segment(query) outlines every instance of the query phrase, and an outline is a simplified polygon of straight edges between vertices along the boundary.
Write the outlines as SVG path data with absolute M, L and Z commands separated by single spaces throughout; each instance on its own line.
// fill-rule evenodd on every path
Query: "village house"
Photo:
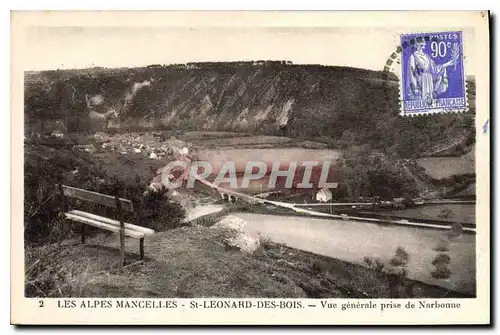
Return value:
M 316 196 L 316 200 L 319 202 L 327 202 L 331 200 L 332 200 L 332 193 L 328 188 L 324 188 L 317 192 Z

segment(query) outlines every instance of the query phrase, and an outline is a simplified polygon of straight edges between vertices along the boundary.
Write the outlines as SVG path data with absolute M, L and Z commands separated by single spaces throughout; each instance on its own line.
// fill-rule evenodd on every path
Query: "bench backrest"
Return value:
M 56 185 L 60 194 L 61 192 L 65 196 L 103 205 L 109 207 L 125 211 L 133 212 L 134 211 L 132 202 L 129 200 L 121 198 L 117 198 L 112 196 L 99 193 L 82 189 L 77 188 L 65 185 Z M 120 208 L 117 207 L 120 206 Z

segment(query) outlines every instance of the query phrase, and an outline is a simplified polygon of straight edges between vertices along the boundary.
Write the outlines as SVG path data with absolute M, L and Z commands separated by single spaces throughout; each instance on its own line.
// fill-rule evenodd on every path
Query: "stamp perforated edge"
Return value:
M 403 66 L 402 57 L 402 48 L 400 40 L 403 33 L 398 36 L 398 44 L 394 51 L 387 60 L 383 70 L 385 72 L 394 74 L 398 79 L 398 88 L 399 98 L 398 102 L 399 106 L 399 115 L 405 117 L 416 117 L 437 114 L 452 114 L 470 112 L 469 95 L 470 94 L 467 82 L 467 74 L 464 59 L 466 45 L 463 32 L 462 33 L 462 51 L 461 60 L 463 64 L 463 80 L 464 88 L 465 108 L 446 108 L 440 109 L 438 108 L 426 110 L 420 110 L 413 113 L 406 112 L 403 110 L 404 100 L 402 85 L 403 85 L 402 68 L 399 76 L 394 70 L 394 65 L 401 67 Z M 436 32 L 424 31 L 416 31 L 418 32 L 406 33 L 407 34 L 432 34 Z

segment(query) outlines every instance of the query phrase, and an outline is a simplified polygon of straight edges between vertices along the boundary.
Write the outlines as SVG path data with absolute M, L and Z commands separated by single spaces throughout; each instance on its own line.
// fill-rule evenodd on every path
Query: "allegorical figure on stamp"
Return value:
M 407 93 L 412 100 L 424 100 L 431 101 L 447 90 L 448 86 L 447 68 L 451 66 L 456 66 L 459 59 L 459 48 L 457 43 L 453 44 L 451 60 L 442 64 L 436 64 L 424 50 L 427 42 L 423 39 L 417 39 L 414 45 L 414 50 L 410 56 L 408 62 L 408 69 L 407 73 L 408 87 Z

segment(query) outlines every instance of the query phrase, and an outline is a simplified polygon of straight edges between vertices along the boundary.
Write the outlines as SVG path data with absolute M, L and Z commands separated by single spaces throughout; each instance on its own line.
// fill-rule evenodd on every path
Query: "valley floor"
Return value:
M 76 297 L 263 297 L 289 298 L 296 297 L 325 298 L 388 298 L 407 297 L 428 298 L 473 296 L 475 292 L 475 244 L 473 236 L 464 235 L 461 240 L 454 241 L 450 247 L 452 274 L 448 286 L 429 279 L 432 259 L 437 253 L 433 250 L 441 238 L 434 233 L 426 235 L 424 230 L 367 225 L 299 217 L 277 217 L 267 220 L 256 214 L 238 213 L 249 224 L 248 228 L 262 235 L 263 240 L 260 248 L 252 255 L 227 247 L 217 229 L 195 225 L 187 226 L 159 233 L 145 239 L 146 262 L 128 266 L 123 272 L 117 270 L 119 242 L 115 235 L 100 233 L 89 239 L 86 245 L 79 244 L 77 236 L 58 247 L 48 245 L 40 248 L 26 248 L 26 267 L 28 271 L 26 290 L 27 296 Z M 85 156 L 87 166 L 99 165 L 107 177 L 119 177 L 123 179 L 149 181 L 154 177 L 156 170 L 175 158 L 176 152 L 184 149 L 187 141 L 169 140 L 164 146 L 152 135 L 128 135 L 96 141 L 97 152 Z M 245 162 L 252 159 L 271 160 L 282 156 L 288 159 L 307 160 L 321 156 L 337 158 L 339 152 L 318 146 L 311 148 L 281 148 L 284 144 L 291 145 L 286 139 L 275 137 L 244 137 L 232 148 L 235 139 L 226 134 L 228 147 L 221 151 L 205 147 L 201 153 L 214 160 L 229 153 L 233 160 Z M 365 256 L 381 257 L 386 262 L 399 244 L 410 252 L 410 278 L 394 284 L 394 277 L 361 265 Z M 126 249 L 131 263 L 138 260 L 138 240 L 126 240 Z M 186 221 L 220 211 L 218 205 L 213 204 L 209 211 L 188 212 Z M 239 146 L 253 146 L 257 144 L 267 149 L 243 150 Z M 71 165 L 66 173 L 78 176 L 78 169 Z M 52 150 L 37 155 L 50 157 L 60 151 Z M 414 272 L 416 262 L 426 276 Z M 198 139 L 200 143 L 210 144 L 205 135 Z M 457 211 L 456 215 L 468 222 L 464 213 Z M 69 157 L 72 153 L 68 148 L 64 153 Z M 197 189 L 198 196 L 208 196 Z
M 264 237 L 275 243 L 282 243 L 291 247 L 357 264 L 363 264 L 364 257 L 375 257 L 387 264 L 394 255 L 397 248 L 402 247 L 410 255 L 407 267 L 408 277 L 417 280 L 472 295 L 476 292 L 475 234 L 465 234 L 456 238 L 448 238 L 446 230 L 441 230 L 393 225 L 383 225 L 359 221 L 326 219 L 292 216 L 269 216 L 251 213 L 232 213 L 246 222 L 245 230 L 250 234 Z M 432 263 L 436 256 L 442 252 L 435 250 L 437 246 L 444 242 L 449 250 L 445 252 L 451 257 L 449 267 L 452 275 L 447 280 L 433 278 L 431 274 L 435 269 Z

